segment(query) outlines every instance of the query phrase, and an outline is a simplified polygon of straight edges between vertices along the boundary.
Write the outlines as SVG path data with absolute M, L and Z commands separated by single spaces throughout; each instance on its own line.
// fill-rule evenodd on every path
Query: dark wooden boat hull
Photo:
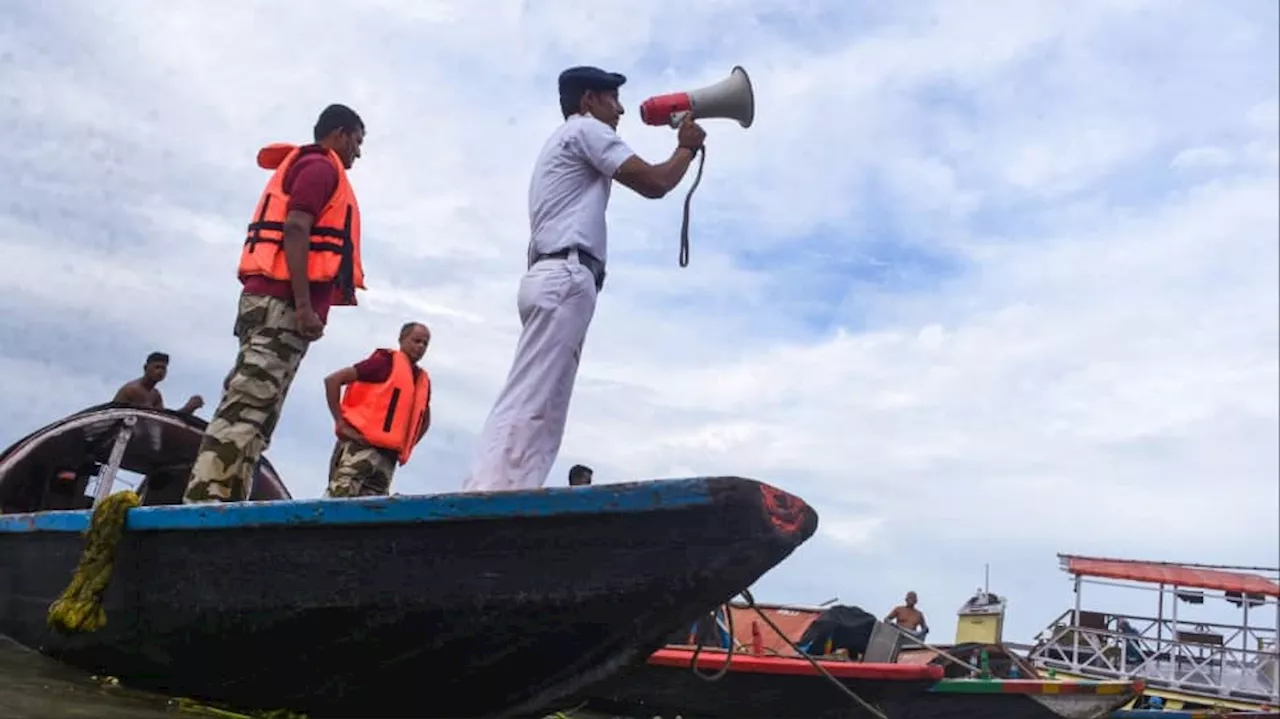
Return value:
M 251 708 L 291 708 L 316 716 L 489 716 L 532 712 L 609 675 L 661 647 L 670 627 L 686 624 L 751 584 L 815 532 L 818 515 L 801 501 L 764 484 L 739 478 L 709 478 L 486 494 L 150 507 L 131 510 L 105 603 L 109 624 L 95 633 L 65 637 L 46 629 L 47 608 L 67 584 L 80 555 L 88 511 L 0 516 L 0 632 L 47 655 L 135 687 Z
M 728 672 L 712 682 L 693 674 L 693 648 L 669 646 L 653 654 L 644 666 L 627 671 L 589 688 L 586 698 L 591 708 L 629 717 L 681 716 L 687 719 L 866 719 L 877 716 L 848 695 L 801 657 L 733 655 Z M 1142 688 L 1139 682 L 1048 682 L 1033 680 L 943 680 L 940 666 L 913 664 L 877 664 L 819 659 L 819 663 L 843 685 L 891 719 L 1099 719 L 1128 701 Z M 704 648 L 697 658 L 698 673 L 711 676 L 724 667 L 725 651 Z

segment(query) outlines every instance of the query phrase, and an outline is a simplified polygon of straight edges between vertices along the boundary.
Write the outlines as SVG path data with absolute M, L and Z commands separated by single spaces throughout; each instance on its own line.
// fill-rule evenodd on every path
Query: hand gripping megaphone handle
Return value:
M 706 151 L 705 144 L 696 152 L 699 156 L 699 163 L 694 181 L 686 195 L 684 202 L 679 255 L 679 267 L 687 267 L 689 259 L 689 226 L 691 199 L 694 192 L 698 187 L 702 177 Z
M 754 120 L 754 96 L 750 80 L 745 70 L 740 66 L 735 66 L 728 77 L 714 84 L 694 90 L 654 96 L 647 99 L 640 105 L 640 116 L 644 123 L 653 126 L 668 125 L 673 128 L 678 127 L 686 115 L 692 112 L 700 118 L 723 118 L 735 120 L 744 128 L 750 127 Z M 689 258 L 689 241 L 688 232 L 691 199 L 701 180 L 705 158 L 705 146 L 700 151 L 699 164 L 695 179 L 685 199 L 684 204 L 679 262 L 681 267 L 687 267 Z

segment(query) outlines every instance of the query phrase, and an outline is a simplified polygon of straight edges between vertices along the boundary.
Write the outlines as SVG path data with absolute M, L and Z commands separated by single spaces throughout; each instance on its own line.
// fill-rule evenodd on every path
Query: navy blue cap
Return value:
M 599 68 L 590 66 L 577 66 L 565 70 L 560 74 L 558 82 L 560 93 L 563 95 L 571 91 L 598 90 L 613 90 L 626 83 L 626 77 L 622 74 L 608 72 Z

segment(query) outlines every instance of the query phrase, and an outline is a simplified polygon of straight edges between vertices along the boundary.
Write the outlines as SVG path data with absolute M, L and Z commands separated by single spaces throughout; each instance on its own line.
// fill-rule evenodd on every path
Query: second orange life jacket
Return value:
M 361 227 L 359 206 L 341 160 L 336 153 L 316 145 L 299 146 L 275 142 L 260 149 L 257 160 L 260 167 L 274 171 L 257 204 L 242 251 L 238 271 L 240 277 L 258 275 L 287 282 L 290 278 L 283 246 L 284 228 L 289 196 L 283 189 L 283 181 L 291 165 L 304 154 L 324 153 L 337 171 L 339 182 L 331 198 L 312 225 L 307 263 L 307 280 L 312 283 L 335 283 L 334 305 L 356 305 L 355 289 L 365 289 L 360 247 Z
M 341 416 L 350 424 L 373 446 L 397 452 L 400 465 L 407 463 L 417 443 L 425 421 L 430 398 L 431 384 L 427 371 L 421 368 L 415 373 L 411 362 L 405 352 L 388 350 L 392 353 L 392 369 L 386 381 L 380 383 L 354 382 L 347 386 L 341 402 Z

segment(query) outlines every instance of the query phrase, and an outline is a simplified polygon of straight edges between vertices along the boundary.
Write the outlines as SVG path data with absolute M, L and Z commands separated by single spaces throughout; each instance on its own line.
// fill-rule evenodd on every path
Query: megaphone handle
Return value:
M 694 181 L 689 190 L 684 201 L 679 258 L 679 267 L 687 267 L 689 259 L 689 227 L 691 199 L 701 180 L 705 158 L 705 145 L 698 149 L 699 164 Z

